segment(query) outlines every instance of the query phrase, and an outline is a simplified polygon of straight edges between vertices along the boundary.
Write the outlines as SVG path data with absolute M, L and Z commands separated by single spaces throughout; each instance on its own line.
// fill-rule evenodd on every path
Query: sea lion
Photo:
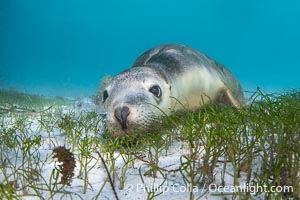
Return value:
M 103 91 L 103 104 L 107 114 L 107 126 L 109 130 L 113 130 L 115 136 L 119 135 L 128 134 L 132 132 L 143 132 L 152 130 L 161 120 L 161 116 L 168 115 L 173 111 L 184 109 L 194 110 L 199 108 L 204 104 L 212 103 L 232 105 L 238 108 L 244 101 L 244 95 L 240 84 L 230 71 L 222 65 L 200 52 L 190 47 L 179 44 L 166 44 L 151 49 L 139 56 L 130 69 L 124 71 L 117 75 Z

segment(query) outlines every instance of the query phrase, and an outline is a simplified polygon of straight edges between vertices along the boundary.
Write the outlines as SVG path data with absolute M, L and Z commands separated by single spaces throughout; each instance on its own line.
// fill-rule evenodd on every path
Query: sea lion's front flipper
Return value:
M 232 92 L 226 87 L 222 89 L 221 89 L 216 96 L 214 100 L 214 103 L 219 104 L 231 105 L 236 107 L 240 107 L 240 103 L 236 100 L 232 94 Z

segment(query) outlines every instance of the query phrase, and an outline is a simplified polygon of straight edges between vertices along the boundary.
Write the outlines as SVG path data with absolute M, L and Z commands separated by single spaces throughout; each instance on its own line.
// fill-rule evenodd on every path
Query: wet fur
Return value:
M 180 44 L 169 44 L 156 47 L 147 51 L 138 58 L 130 69 L 123 71 L 113 79 L 111 83 L 106 89 L 110 95 L 104 104 L 107 114 L 108 128 L 116 131 L 116 134 L 126 134 L 135 131 L 148 131 L 159 122 L 160 117 L 163 115 L 162 111 L 166 114 L 170 114 L 170 109 L 179 110 L 183 107 L 177 103 L 179 101 L 187 108 L 193 110 L 200 108 L 202 104 L 213 103 L 231 105 L 238 107 L 243 104 L 244 98 L 241 86 L 238 81 L 227 68 L 194 49 Z M 120 126 L 113 115 L 115 107 L 126 106 L 130 108 L 130 114 L 128 117 L 128 130 L 121 130 Z M 159 85 L 162 90 L 162 95 L 161 99 L 154 98 L 149 91 L 150 85 Z

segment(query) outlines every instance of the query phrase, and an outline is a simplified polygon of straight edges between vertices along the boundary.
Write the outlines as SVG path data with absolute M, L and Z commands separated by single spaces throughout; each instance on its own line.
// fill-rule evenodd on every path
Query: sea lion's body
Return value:
M 104 107 L 107 112 L 107 120 L 108 128 L 115 131 L 116 135 L 129 133 L 133 131 L 148 131 L 159 122 L 160 117 L 164 114 L 169 114 L 173 110 L 187 109 L 194 110 L 200 108 L 203 104 L 214 103 L 232 105 L 238 107 L 243 103 L 244 97 L 242 89 L 238 81 L 228 69 L 195 49 L 179 44 L 168 44 L 153 48 L 147 51 L 138 58 L 130 69 L 118 74 L 104 92 Z

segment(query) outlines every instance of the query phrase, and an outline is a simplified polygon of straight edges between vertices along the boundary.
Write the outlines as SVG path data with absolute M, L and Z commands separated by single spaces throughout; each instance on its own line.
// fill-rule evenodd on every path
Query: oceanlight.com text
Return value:
M 262 186 L 257 184 L 255 185 L 246 184 L 246 183 L 242 184 L 238 186 L 220 186 L 216 184 L 213 183 L 208 185 L 208 188 L 206 184 L 203 187 L 199 188 L 195 186 L 174 184 L 175 185 L 153 184 L 148 185 L 142 184 L 130 185 L 129 188 L 138 192 L 149 192 L 167 194 L 165 193 L 172 192 L 179 193 L 192 192 L 201 193 L 208 190 L 211 194 L 223 194 L 244 193 L 250 193 L 254 194 L 259 193 L 276 193 L 283 192 L 292 193 L 293 191 L 293 187 L 291 186 L 271 186 L 269 187 L 265 185 Z
M 293 191 L 293 187 L 291 186 L 271 186 L 269 187 L 265 185 L 262 186 L 257 184 L 256 185 L 252 185 L 244 183 L 245 184 L 243 184 L 239 186 L 219 186 L 215 184 L 210 184 L 208 190 L 213 193 L 256 193 L 276 193 L 283 192 L 292 193 Z

